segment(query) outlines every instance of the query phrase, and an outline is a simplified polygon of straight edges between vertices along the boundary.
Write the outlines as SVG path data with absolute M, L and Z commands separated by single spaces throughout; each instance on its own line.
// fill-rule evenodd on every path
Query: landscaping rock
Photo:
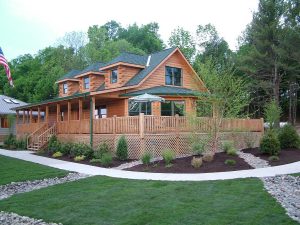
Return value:
M 30 192 L 30 191 L 39 189 L 54 185 L 77 180 L 85 178 L 91 176 L 89 175 L 77 173 L 70 173 L 66 176 L 61 178 L 51 178 L 47 179 L 30 181 L 20 182 L 13 182 L 9 184 L 0 186 L 0 200 L 7 198 L 15 194 L 19 193 Z
M 21 216 L 15 213 L 3 212 L 2 210 L 0 213 L 0 224 L 11 225 L 62 225 L 61 223 L 57 224 L 58 223 L 47 223 L 40 219 L 35 219 L 24 216 Z
M 268 162 L 267 161 L 253 155 L 254 154 L 249 153 L 245 153 L 241 151 L 236 152 L 238 153 L 239 157 L 243 158 L 248 164 L 255 168 L 263 168 L 268 167 L 270 166 Z
M 280 175 L 280 176 L 261 178 L 267 191 L 286 209 L 287 213 L 290 217 L 298 222 L 300 222 L 300 176 Z

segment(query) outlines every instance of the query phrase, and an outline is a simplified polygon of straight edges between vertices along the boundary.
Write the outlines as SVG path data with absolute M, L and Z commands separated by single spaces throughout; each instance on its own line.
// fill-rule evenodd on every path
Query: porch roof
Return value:
M 12 110 L 17 110 L 26 109 L 34 106 L 38 106 L 50 103 L 60 102 L 61 101 L 68 100 L 80 97 L 86 97 L 90 95 L 90 92 L 86 92 L 84 93 L 75 93 L 74 95 L 63 97 L 59 97 L 43 101 L 36 103 L 32 103 L 22 106 L 12 108 Z
M 158 86 L 154 87 L 132 92 L 120 95 L 120 97 L 127 97 L 140 95 L 145 93 L 157 95 L 163 95 L 170 96 L 168 95 L 175 96 L 197 96 L 198 91 L 194 91 L 190 89 L 180 87 L 166 86 Z

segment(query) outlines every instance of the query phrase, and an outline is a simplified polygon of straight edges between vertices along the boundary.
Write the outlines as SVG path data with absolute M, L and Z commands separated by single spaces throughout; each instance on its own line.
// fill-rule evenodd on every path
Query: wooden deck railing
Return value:
M 108 118 L 94 119 L 93 122 L 93 133 L 96 134 L 149 134 L 157 134 L 169 132 L 189 132 L 193 131 L 198 132 L 209 132 L 214 124 L 219 124 L 219 130 L 224 132 L 233 131 L 239 131 L 262 132 L 264 128 L 263 127 L 263 119 L 224 119 L 219 123 L 215 123 L 215 118 L 201 117 L 194 118 L 175 116 L 150 116 L 138 115 L 140 116 L 116 117 L 116 116 Z M 90 133 L 90 119 L 65 121 L 57 122 L 57 134 L 86 134 Z M 30 131 L 38 128 L 37 126 L 29 128 L 26 124 L 19 125 L 18 130 L 26 131 L 27 128 Z
M 34 132 L 44 125 L 45 123 L 41 122 L 43 123 L 26 123 L 22 124 L 20 123 L 16 124 L 16 131 L 17 133 L 26 134 L 30 134 Z

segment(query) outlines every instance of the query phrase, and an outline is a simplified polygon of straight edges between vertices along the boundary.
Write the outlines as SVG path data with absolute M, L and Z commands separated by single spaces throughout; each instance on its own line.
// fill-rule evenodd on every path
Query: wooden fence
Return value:
M 223 119 L 222 121 L 218 121 L 214 118 L 206 117 L 200 117 L 194 118 L 174 116 L 146 116 L 142 114 L 138 116 L 122 117 L 115 117 L 96 119 L 93 120 L 93 134 L 142 134 L 159 134 L 177 132 L 190 132 L 192 131 L 205 133 L 210 131 L 216 124 L 221 132 L 238 131 L 258 132 L 262 132 L 264 128 L 262 119 Z M 64 121 L 57 123 L 57 130 L 58 134 L 86 134 L 90 133 L 90 120 L 71 120 L 70 122 Z

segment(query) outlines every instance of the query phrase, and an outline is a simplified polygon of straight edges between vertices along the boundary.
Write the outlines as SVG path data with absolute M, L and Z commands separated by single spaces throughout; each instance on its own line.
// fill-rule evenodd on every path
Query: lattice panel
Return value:
M 115 152 L 115 136 L 113 135 L 108 135 L 103 134 L 99 135 L 94 135 L 93 138 L 93 143 L 94 149 L 98 149 L 97 148 L 102 142 L 106 142 L 113 153 Z

